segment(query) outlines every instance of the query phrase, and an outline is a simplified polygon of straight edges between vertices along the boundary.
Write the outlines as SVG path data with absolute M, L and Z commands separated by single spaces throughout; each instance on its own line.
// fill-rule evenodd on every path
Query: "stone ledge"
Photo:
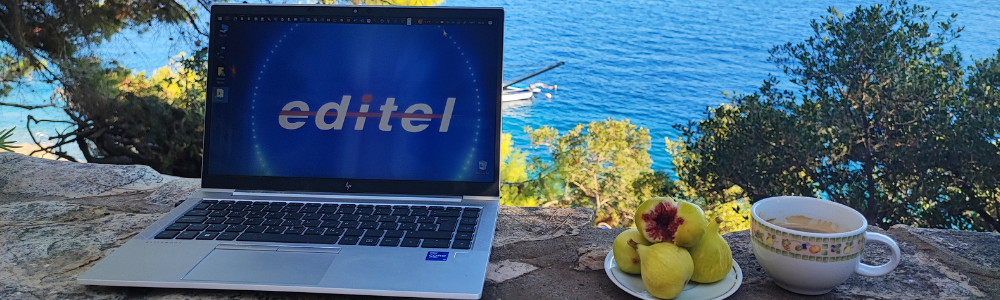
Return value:
M 118 299 L 128 297 L 159 299 L 210 299 L 227 298 L 276 299 L 331 299 L 329 295 L 266 292 L 93 287 L 77 285 L 75 280 L 78 275 L 160 217 L 198 187 L 199 181 L 161 175 L 144 166 L 117 166 L 60 162 L 0 152 L 0 299 Z M 612 283 L 601 268 L 610 244 L 621 229 L 604 230 L 591 227 L 592 212 L 583 209 L 502 207 L 483 299 L 627 299 L 632 298 Z M 895 226 L 887 231 L 872 227 L 871 231 L 887 234 L 897 240 L 903 253 L 901 265 L 885 277 L 854 276 L 832 292 L 813 299 L 923 299 L 936 298 L 959 299 L 1000 299 L 1000 247 L 1000 234 L 930 229 Z M 798 299 L 803 297 L 778 288 L 759 267 L 750 249 L 748 231 L 725 234 L 744 273 L 744 284 L 730 299 Z M 886 247 L 873 242 L 867 249 L 862 261 L 873 264 L 885 261 Z M 335 295 L 334 299 L 369 299 L 373 297 Z

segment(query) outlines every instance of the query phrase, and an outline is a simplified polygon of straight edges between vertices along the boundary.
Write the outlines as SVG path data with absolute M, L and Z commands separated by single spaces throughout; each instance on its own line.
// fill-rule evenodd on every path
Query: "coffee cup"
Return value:
M 751 207 L 751 243 L 753 252 L 760 265 L 778 286 L 793 292 L 806 295 L 820 295 L 828 292 L 845 281 L 854 273 L 866 276 L 882 276 L 893 270 L 900 262 L 900 251 L 898 245 L 890 238 L 884 235 L 866 231 L 868 224 L 864 216 L 850 207 L 831 201 L 807 197 L 791 196 L 783 196 L 764 199 L 757 202 Z M 864 246 L 873 241 L 885 243 L 893 250 L 889 262 L 879 266 L 871 266 L 860 262 Z

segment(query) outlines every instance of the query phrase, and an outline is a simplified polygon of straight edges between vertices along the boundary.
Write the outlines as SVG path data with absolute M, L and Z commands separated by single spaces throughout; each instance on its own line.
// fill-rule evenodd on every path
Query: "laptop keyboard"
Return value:
M 205 199 L 201 201 L 172 224 L 156 235 L 154 239 L 181 239 L 324 244 L 400 247 L 471 249 L 480 214 L 481 208 L 465 206 L 419 206 L 372 204 L 285 202 L 218 200 Z

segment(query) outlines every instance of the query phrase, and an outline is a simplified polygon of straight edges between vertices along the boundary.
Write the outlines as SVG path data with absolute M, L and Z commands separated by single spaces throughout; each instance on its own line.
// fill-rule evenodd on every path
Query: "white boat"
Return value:
M 532 99 L 534 93 L 530 89 L 518 88 L 513 86 L 502 89 L 502 102 L 523 101 Z

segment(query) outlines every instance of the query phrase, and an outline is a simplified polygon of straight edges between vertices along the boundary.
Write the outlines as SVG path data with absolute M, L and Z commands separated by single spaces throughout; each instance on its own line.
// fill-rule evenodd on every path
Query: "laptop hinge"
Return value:
M 448 202 L 461 202 L 463 197 L 457 196 L 437 196 L 407 195 L 403 196 L 399 195 L 384 195 L 362 194 L 342 194 L 320 193 L 288 192 L 254 191 L 237 190 L 232 193 L 233 196 L 249 196 L 270 197 L 293 198 L 310 198 L 333 199 L 356 200 L 379 200 L 402 201 L 425 201 Z

